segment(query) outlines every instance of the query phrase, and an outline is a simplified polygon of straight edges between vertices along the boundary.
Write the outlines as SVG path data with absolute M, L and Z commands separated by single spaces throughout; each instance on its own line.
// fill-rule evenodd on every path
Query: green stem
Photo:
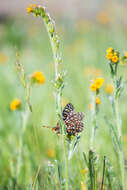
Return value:
M 31 84 L 28 82 L 26 86 L 26 100 L 28 107 L 30 111 L 31 113 L 32 111 L 32 105 L 30 103 L 30 96 Z
M 49 28 L 46 22 L 44 22 L 46 28 L 49 38 L 52 50 L 54 62 L 55 68 L 55 79 L 57 79 L 59 74 L 58 71 L 59 70 L 58 67 L 58 61 L 57 57 L 58 51 L 56 48 L 56 44 L 53 40 L 53 38 L 50 33 L 49 30 Z M 61 100 L 60 91 L 57 91 L 56 96 L 56 111 L 57 115 L 60 114 L 61 114 Z
M 92 99 L 92 104 L 91 117 L 91 133 L 90 144 L 90 148 L 93 148 L 94 147 L 94 143 L 95 131 L 96 125 L 95 127 L 96 123 L 96 117 L 95 113 L 96 115 L 95 104 L 95 97 L 93 94 Z
M 21 166 L 21 162 L 23 147 L 23 135 L 26 128 L 26 126 L 29 114 L 28 116 L 28 112 L 24 112 L 23 114 L 22 112 L 22 119 L 21 117 L 22 121 L 22 126 L 19 139 L 19 146 L 18 150 L 17 165 L 16 176 L 18 179 L 18 177 L 20 173 Z
M 68 152 L 66 143 L 66 139 L 65 138 L 67 137 L 63 137 L 64 139 L 63 138 L 64 142 L 64 146 L 65 158 L 65 165 L 66 169 L 65 167 L 66 171 L 66 179 L 65 190 L 68 190 L 68 181 L 69 183 L 68 174 L 68 162 L 69 164 L 68 159 Z
M 37 16 L 41 16 L 44 22 L 49 38 L 52 50 L 54 62 L 55 72 L 55 83 L 60 82 L 60 86 L 56 87 L 56 109 L 57 119 L 59 120 L 60 124 L 60 130 L 62 134 L 62 138 L 64 138 L 63 142 L 64 146 L 65 155 L 66 167 L 66 190 L 68 190 L 68 153 L 66 145 L 66 143 L 63 131 L 64 124 L 62 118 L 62 107 L 61 103 L 62 89 L 61 85 L 63 85 L 63 80 L 62 78 L 59 82 L 58 78 L 59 79 L 61 73 L 60 72 L 61 70 L 59 66 L 61 62 L 61 56 L 59 52 L 59 41 L 55 31 L 55 26 L 54 22 L 44 8 L 40 6 L 37 7 L 32 9 L 32 13 L 33 13 Z M 61 81 L 62 80 L 62 83 Z
M 123 152 L 122 139 L 122 131 L 120 117 L 119 109 L 119 105 L 118 98 L 115 98 L 115 105 L 116 119 L 116 123 L 118 135 L 119 143 L 120 141 L 120 146 L 118 154 L 119 154 L 119 159 L 120 167 L 121 175 L 122 189 L 124 190 L 126 188 L 125 185 L 125 177 L 124 162 L 124 156 Z

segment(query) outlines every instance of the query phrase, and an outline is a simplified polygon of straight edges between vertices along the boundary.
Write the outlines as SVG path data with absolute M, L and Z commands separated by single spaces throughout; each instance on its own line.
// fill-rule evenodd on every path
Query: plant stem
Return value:
M 65 190 L 68 190 L 68 180 L 69 182 L 68 177 L 68 152 L 67 148 L 66 141 L 65 137 L 63 137 L 64 142 L 64 146 L 65 158 L 66 174 L 66 179 Z
M 92 104 L 91 117 L 91 133 L 90 144 L 90 148 L 93 148 L 94 144 L 94 140 L 96 127 L 96 117 L 95 113 L 96 115 L 95 106 L 95 97 L 96 96 L 92 95 Z
M 125 188 L 125 178 L 124 163 L 124 157 L 123 153 L 122 138 L 122 131 L 120 117 L 119 109 L 119 105 L 118 98 L 115 98 L 114 102 L 115 106 L 116 118 L 116 123 L 118 135 L 118 138 L 120 143 L 119 143 L 120 145 L 118 155 L 119 153 L 119 159 L 120 167 L 121 175 L 122 189 L 124 190 Z
M 52 50 L 54 62 L 55 74 L 55 85 L 58 81 L 58 86 L 56 85 L 56 100 L 55 98 L 56 104 L 56 110 L 57 118 L 60 123 L 60 127 L 61 135 L 63 139 L 64 143 L 63 141 L 64 146 L 66 170 L 66 188 L 64 189 L 68 190 L 68 153 L 65 136 L 66 133 L 64 129 L 63 131 L 64 125 L 62 118 L 62 107 L 61 103 L 62 91 L 64 85 L 63 78 L 59 78 L 62 77 L 61 70 L 59 66 L 61 62 L 61 56 L 59 52 L 59 42 L 57 34 L 56 36 L 55 28 L 55 24 L 51 17 L 49 15 L 46 11 L 44 7 L 39 6 L 37 7 L 32 9 L 32 13 L 33 13 L 37 16 L 41 16 L 44 22 L 49 38 Z
M 104 159 L 103 170 L 103 174 L 102 179 L 101 190 L 103 190 L 104 184 L 104 179 L 105 171 L 105 167 L 106 157 L 104 155 Z
M 55 46 L 56 46 L 56 44 L 53 40 L 53 38 L 50 33 L 49 30 L 49 28 L 46 22 L 44 22 L 46 28 L 49 38 L 52 50 L 54 62 L 55 74 L 55 79 L 57 79 L 59 75 L 58 60 L 57 55 L 58 57 L 58 51 Z M 61 100 L 60 91 L 57 91 L 56 94 L 56 111 L 57 115 L 60 114 L 61 114 Z
M 16 177 L 18 178 L 20 172 L 21 166 L 21 162 L 23 147 L 23 135 L 26 128 L 26 126 L 29 114 L 28 115 L 28 110 L 27 112 L 23 112 L 22 115 L 22 119 L 21 117 L 22 121 L 22 126 L 19 139 L 19 147 L 18 151 L 17 164 L 17 169 L 16 174 L 17 176 Z

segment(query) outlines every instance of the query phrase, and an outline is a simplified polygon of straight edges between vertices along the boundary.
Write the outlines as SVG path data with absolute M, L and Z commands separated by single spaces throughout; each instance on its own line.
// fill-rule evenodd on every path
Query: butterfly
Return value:
M 78 134 L 78 133 L 83 131 L 84 127 L 83 121 L 84 115 L 82 112 L 77 112 L 76 114 L 73 104 L 69 103 L 64 107 L 62 114 L 62 118 L 66 128 L 66 131 L 69 136 Z M 60 134 L 60 125 L 58 121 L 55 128 L 54 126 L 52 129 L 52 130 L 58 134 Z

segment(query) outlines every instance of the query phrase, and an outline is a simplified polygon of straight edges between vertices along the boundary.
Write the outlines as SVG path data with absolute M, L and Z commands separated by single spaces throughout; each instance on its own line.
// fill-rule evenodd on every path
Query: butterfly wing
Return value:
M 71 135 L 75 135 L 77 133 L 81 132 L 83 130 L 84 126 L 83 121 L 82 121 L 84 117 L 84 114 L 81 112 L 76 113 L 73 111 L 71 111 L 68 115 L 65 121 L 66 129 L 68 134 Z
M 68 103 L 64 108 L 62 115 L 63 119 L 64 122 L 67 118 L 67 117 L 71 112 L 75 110 L 73 105 L 70 103 Z

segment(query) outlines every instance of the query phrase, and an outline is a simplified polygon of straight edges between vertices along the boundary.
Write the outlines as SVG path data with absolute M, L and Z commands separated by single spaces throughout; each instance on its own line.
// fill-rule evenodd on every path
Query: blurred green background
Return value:
M 0 9 L 0 100 L 0 181 L 0 185 L 12 184 L 17 180 L 18 184 L 25 185 L 32 184 L 35 180 L 36 175 L 39 170 L 42 183 L 47 177 L 48 164 L 53 164 L 55 170 L 57 163 L 63 168 L 63 148 L 57 136 L 49 129 L 42 128 L 43 125 L 56 126 L 56 119 L 54 95 L 54 89 L 52 83 L 54 76 L 54 69 L 52 53 L 47 33 L 41 19 L 32 16 L 27 14 L 26 9 L 30 2 L 23 1 L 18 4 L 13 2 L 10 7 L 10 2 L 5 1 Z M 112 116 L 111 106 L 105 90 L 106 85 L 111 83 L 110 75 L 108 65 L 105 56 L 105 52 L 108 47 L 112 47 L 122 52 L 127 49 L 127 13 L 126 11 L 127 5 L 126 1 L 87 1 L 83 2 L 78 0 L 62 3 L 62 6 L 58 0 L 52 2 L 34 1 L 32 2 L 43 5 L 45 4 L 56 22 L 56 30 L 60 39 L 61 45 L 61 49 L 63 56 L 63 67 L 67 74 L 65 80 L 65 87 L 62 101 L 64 106 L 68 101 L 74 104 L 77 111 L 81 111 L 85 113 L 85 129 L 81 137 L 80 143 L 73 159 L 70 165 L 70 172 L 72 176 L 71 180 L 73 189 L 80 189 L 80 181 L 84 180 L 85 176 L 81 172 L 84 167 L 82 152 L 88 152 L 90 137 L 90 114 L 89 105 L 91 102 L 90 81 L 97 76 L 104 77 L 104 86 L 101 92 L 101 102 L 98 120 L 99 126 L 96 138 L 96 150 L 101 160 L 105 154 L 110 159 L 117 173 L 118 166 L 116 156 L 113 147 L 108 127 L 105 123 L 104 119 L 104 115 Z M 14 64 L 16 60 L 16 47 L 20 55 L 20 60 L 23 64 L 27 75 L 39 70 L 44 73 L 46 80 L 45 85 L 32 87 L 32 92 L 31 100 L 33 107 L 33 112 L 28 119 L 26 129 L 23 135 L 23 145 L 22 157 L 20 158 L 21 170 L 17 175 L 17 159 L 20 148 L 20 141 L 22 126 L 21 112 L 11 111 L 9 107 L 11 101 L 15 98 L 19 98 L 22 102 L 23 108 L 25 105 L 24 90 L 19 81 Z M 121 99 L 120 109 L 123 120 L 123 139 L 125 150 L 125 159 L 127 159 L 127 132 L 126 125 L 127 121 L 126 98 L 126 92 Z M 126 79 L 127 71 L 126 65 L 120 67 L 120 71 Z M 55 176 L 53 179 L 56 180 Z

